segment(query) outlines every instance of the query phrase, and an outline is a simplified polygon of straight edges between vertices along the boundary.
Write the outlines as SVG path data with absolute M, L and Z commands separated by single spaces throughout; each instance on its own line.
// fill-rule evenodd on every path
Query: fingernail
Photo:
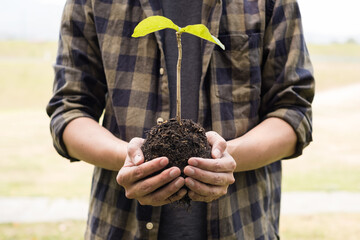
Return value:
M 195 173 L 194 169 L 190 167 L 187 168 L 188 170 L 187 169 L 188 175 L 194 175 Z
M 191 165 L 196 167 L 198 165 L 198 161 L 197 160 L 192 158 L 191 160 L 190 158 L 189 164 L 191 164 Z
M 214 157 L 216 158 L 220 158 L 221 157 L 221 153 L 219 149 L 215 149 L 213 152 Z
M 168 160 L 165 158 L 160 161 L 160 165 L 164 167 L 168 164 Z
M 179 179 L 175 182 L 175 186 L 178 188 L 179 188 L 183 185 L 183 181 L 180 179 Z
M 178 175 L 178 171 L 175 169 L 174 169 L 170 171 L 170 177 L 176 177 Z
M 189 178 L 188 178 L 187 182 L 188 180 L 188 185 L 190 185 L 190 187 L 193 187 L 195 184 L 193 180 Z

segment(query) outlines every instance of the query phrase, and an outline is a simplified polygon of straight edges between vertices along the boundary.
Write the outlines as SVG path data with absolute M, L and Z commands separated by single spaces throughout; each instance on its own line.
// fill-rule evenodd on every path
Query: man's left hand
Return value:
M 226 142 L 220 135 L 212 131 L 206 133 L 208 141 L 212 148 L 212 152 L 211 152 L 213 159 L 195 158 L 190 158 L 188 161 L 189 166 L 185 166 L 184 173 L 188 176 L 185 180 L 185 184 L 190 190 L 188 193 L 189 197 L 194 201 L 211 202 L 226 194 L 229 185 L 235 182 L 233 173 L 236 167 L 236 163 L 232 156 L 227 152 L 226 147 L 227 147 Z

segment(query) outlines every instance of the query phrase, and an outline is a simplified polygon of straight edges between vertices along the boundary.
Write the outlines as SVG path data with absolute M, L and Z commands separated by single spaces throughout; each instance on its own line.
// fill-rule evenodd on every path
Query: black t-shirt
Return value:
M 165 205 L 162 209 L 158 239 L 163 240 L 198 240 L 207 239 L 206 204 L 202 202 L 192 202 L 191 207 L 188 211 L 186 206 L 179 206 L 172 204 Z M 191 119 L 196 122 L 198 118 L 199 90 L 202 62 L 200 44 L 200 39 L 192 35 L 184 33 L 182 36 L 182 46 L 183 54 L 181 78 L 182 82 L 182 87 L 181 91 L 182 99 L 182 119 Z M 169 18 L 176 24 L 181 27 L 192 24 L 199 24 L 201 20 L 202 1 L 186 0 L 161 0 L 164 16 Z M 166 65 L 168 74 L 170 95 L 171 111 L 171 117 L 175 117 L 176 111 L 176 67 L 178 54 L 175 30 L 165 28 L 163 38 Z

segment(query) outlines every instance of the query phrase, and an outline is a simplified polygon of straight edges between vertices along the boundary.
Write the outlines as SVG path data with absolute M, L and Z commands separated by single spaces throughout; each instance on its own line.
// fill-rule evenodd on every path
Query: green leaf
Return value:
M 199 37 L 214 43 L 221 47 L 224 51 L 225 50 L 225 46 L 221 43 L 219 39 L 212 35 L 210 33 L 208 29 L 205 25 L 201 24 L 197 24 L 195 25 L 189 25 L 185 27 L 180 29 L 180 32 L 185 32 Z
M 141 37 L 153 32 L 154 32 L 168 28 L 173 29 L 177 32 L 183 33 L 184 32 L 191 34 L 209 41 L 214 43 L 220 46 L 225 51 L 225 46 L 221 43 L 219 39 L 212 35 L 210 33 L 208 29 L 205 25 L 201 24 L 189 25 L 183 28 L 181 28 L 175 24 L 169 19 L 165 17 L 161 16 L 150 16 L 139 23 L 135 28 L 132 37 Z
M 168 28 L 174 29 L 175 31 L 179 31 L 180 28 L 169 19 L 165 17 L 161 16 L 151 16 L 143 20 L 135 27 L 134 32 L 131 37 L 141 37 L 153 32 Z

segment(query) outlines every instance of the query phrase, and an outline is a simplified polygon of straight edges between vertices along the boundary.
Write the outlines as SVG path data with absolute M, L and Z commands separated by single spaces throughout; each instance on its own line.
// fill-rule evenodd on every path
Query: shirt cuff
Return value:
M 285 121 L 290 125 L 291 125 L 295 132 L 297 136 L 297 140 L 296 149 L 294 154 L 283 159 L 288 159 L 295 158 L 302 155 L 303 149 L 311 143 L 312 139 L 312 132 L 311 113 L 305 114 L 297 109 L 287 109 L 281 108 L 267 114 L 264 118 L 276 117 L 281 119 Z
M 86 113 L 79 110 L 72 110 L 65 113 L 54 116 L 51 120 L 50 127 L 54 147 L 59 154 L 64 157 L 70 160 L 71 162 L 80 161 L 79 159 L 74 158 L 69 155 L 64 142 L 63 139 L 63 133 L 67 125 L 73 120 L 80 117 L 88 117 L 92 119 L 94 119 L 92 116 Z

